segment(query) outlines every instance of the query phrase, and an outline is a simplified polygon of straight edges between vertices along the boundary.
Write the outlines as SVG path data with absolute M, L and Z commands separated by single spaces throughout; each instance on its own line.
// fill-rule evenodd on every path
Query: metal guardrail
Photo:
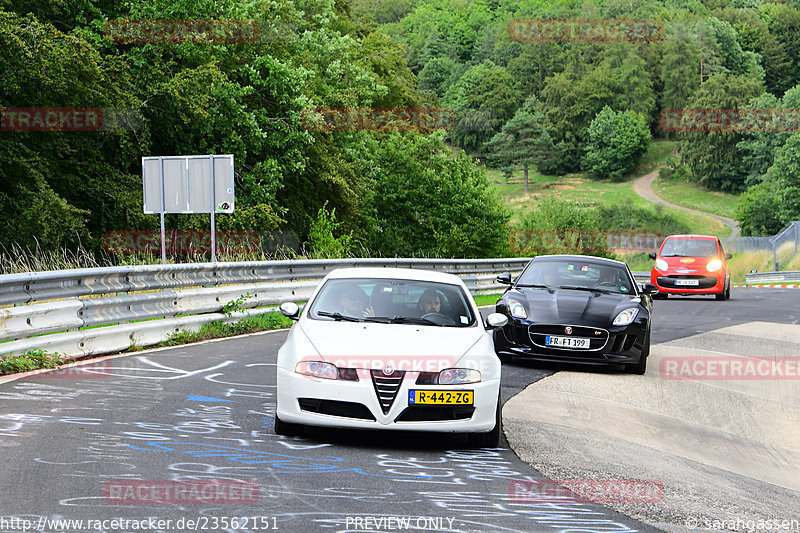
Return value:
M 522 270 L 528 259 L 510 258 L 506 259 L 483 259 L 461 260 L 439 259 L 352 259 L 189 264 L 110 267 L 0 275 L 0 305 L 16 304 L 101 294 L 113 294 L 140 291 L 173 289 L 189 287 L 230 285 L 240 283 L 272 282 L 320 279 L 333 269 L 348 267 L 386 267 L 415 268 L 463 274 L 491 273 Z
M 16 355 L 39 349 L 74 357 L 112 353 L 128 349 L 131 345 L 150 346 L 167 340 L 170 334 L 198 329 L 204 324 L 216 321 L 233 322 L 248 314 L 273 312 L 276 304 L 286 301 L 302 302 L 307 300 L 320 280 L 333 269 L 345 267 L 392 267 L 425 269 L 461 274 L 471 293 L 499 291 L 503 288 L 494 279 L 501 272 L 520 272 L 529 259 L 512 258 L 480 260 L 414 259 L 360 259 L 131 266 L 0 275 L 0 304 L 17 306 L 0 310 L 0 355 Z M 247 311 L 229 314 L 221 313 L 225 304 L 247 294 L 251 294 L 240 306 Z
M 786 282 L 795 283 L 800 282 L 800 271 L 784 271 L 782 272 L 763 272 L 746 274 L 746 283 L 781 283 Z

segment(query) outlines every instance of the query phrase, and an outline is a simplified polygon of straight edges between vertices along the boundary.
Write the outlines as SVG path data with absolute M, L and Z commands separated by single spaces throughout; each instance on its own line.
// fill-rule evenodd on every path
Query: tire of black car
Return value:
M 645 337 L 641 355 L 638 364 L 626 365 L 625 368 L 625 372 L 640 375 L 645 374 L 646 370 L 647 359 L 650 351 L 650 328 L 648 327 Z

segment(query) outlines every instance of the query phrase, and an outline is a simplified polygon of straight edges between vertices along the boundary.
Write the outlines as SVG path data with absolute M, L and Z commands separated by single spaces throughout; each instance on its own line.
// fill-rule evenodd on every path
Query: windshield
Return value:
M 670 239 L 665 242 L 661 251 L 661 257 L 714 257 L 719 255 L 716 241 L 707 239 Z
M 615 265 L 576 260 L 546 260 L 544 261 L 535 261 L 528 266 L 517 281 L 517 286 L 534 286 L 550 288 L 566 288 L 580 290 L 597 290 L 614 293 L 625 294 L 635 294 L 634 289 L 626 268 Z
M 476 322 L 469 303 L 469 296 L 457 285 L 427 281 L 392 279 L 331 279 L 326 282 L 313 301 L 309 314 L 312 319 L 374 322 L 383 323 L 409 323 L 417 325 L 431 326 L 469 327 Z

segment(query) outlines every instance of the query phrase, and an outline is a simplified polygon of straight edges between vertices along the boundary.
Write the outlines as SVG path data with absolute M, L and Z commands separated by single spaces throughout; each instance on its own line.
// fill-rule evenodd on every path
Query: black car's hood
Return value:
M 622 309 L 629 307 L 635 307 L 638 299 L 630 295 L 585 291 L 569 289 L 519 288 L 510 292 L 516 294 L 525 304 L 528 315 L 528 320 L 537 323 L 570 324 L 594 324 L 599 326 L 608 325 Z

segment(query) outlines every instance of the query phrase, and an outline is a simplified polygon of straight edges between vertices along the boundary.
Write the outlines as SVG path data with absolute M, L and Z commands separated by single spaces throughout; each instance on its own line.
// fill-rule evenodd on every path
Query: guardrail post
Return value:
M 778 271 L 777 254 L 777 246 L 775 242 L 771 241 L 772 246 L 773 250 L 773 271 L 776 272 Z

